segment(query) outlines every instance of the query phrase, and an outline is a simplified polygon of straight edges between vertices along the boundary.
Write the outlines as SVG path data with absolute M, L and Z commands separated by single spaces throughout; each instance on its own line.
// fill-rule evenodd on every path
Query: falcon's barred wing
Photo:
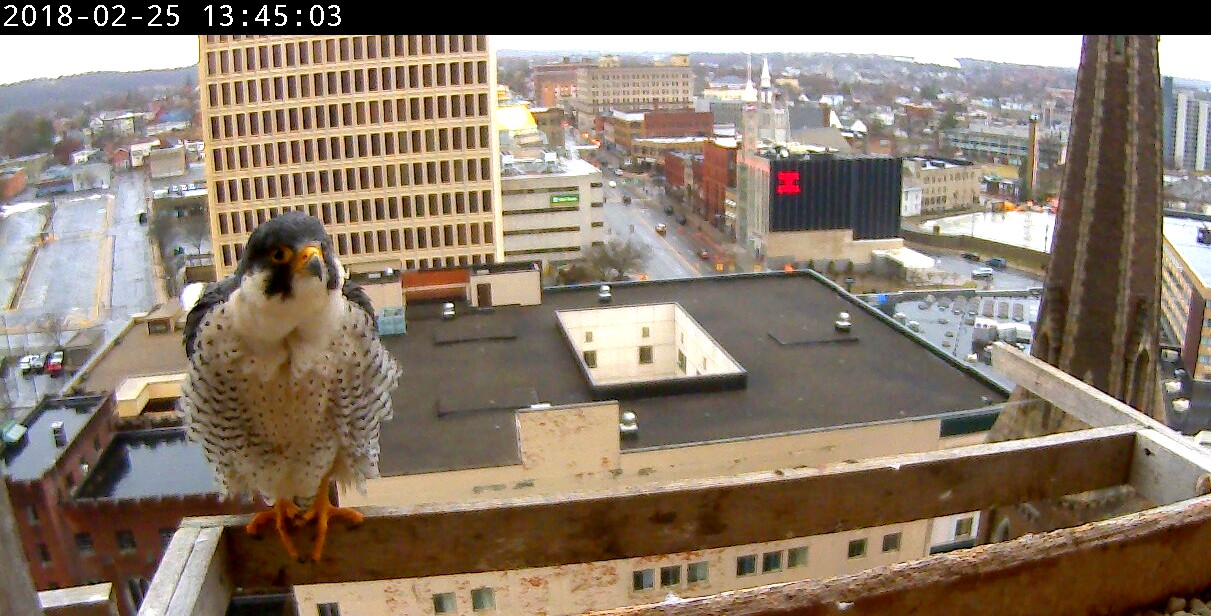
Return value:
M 332 411 L 335 417 L 340 436 L 347 474 L 337 478 L 362 490 L 365 479 L 378 476 L 379 438 L 381 423 L 392 418 L 392 405 L 391 394 L 396 387 L 400 372 L 398 365 L 379 339 L 369 297 L 357 286 L 347 282 L 343 289 L 347 302 L 342 324 L 341 342 L 333 356 L 337 377 L 334 386 Z
M 184 340 L 186 355 L 191 359 L 195 351 L 194 347 L 198 336 L 198 329 L 204 319 L 214 307 L 225 302 L 238 286 L 238 280 L 234 277 L 229 277 L 221 281 L 208 284 L 197 303 L 190 311 L 187 317 L 184 332 Z
M 202 445 L 206 459 L 214 469 L 221 488 L 228 492 L 255 492 L 238 466 L 240 457 L 250 445 L 246 409 L 242 404 L 244 379 L 234 378 L 238 354 L 235 337 L 223 334 L 222 322 L 226 321 L 227 299 L 237 285 L 224 282 L 210 285 L 187 317 L 186 350 L 191 359 L 188 377 L 183 384 L 180 403 L 191 439 Z

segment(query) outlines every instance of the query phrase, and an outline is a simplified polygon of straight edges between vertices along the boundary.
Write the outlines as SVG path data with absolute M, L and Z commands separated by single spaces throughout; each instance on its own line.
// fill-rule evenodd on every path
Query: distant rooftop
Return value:
M 127 499 L 176 495 L 210 494 L 220 492 L 212 471 L 205 460 L 201 446 L 188 439 L 182 427 L 118 433 L 99 459 L 76 493 L 76 498 L 100 498 Z
M 104 396 L 86 396 L 49 400 L 37 407 L 21 422 L 27 429 L 25 438 L 15 444 L 7 446 L 3 451 L 4 475 L 16 481 L 36 481 L 53 467 L 61 452 L 67 449 L 104 401 Z M 56 422 L 62 422 L 65 435 L 65 445 L 56 446 L 51 427 Z
M 1204 289 L 1211 287 L 1211 245 L 1198 243 L 1197 238 L 1199 229 L 1206 227 L 1211 229 L 1211 222 L 1195 219 L 1172 216 L 1165 216 L 1163 220 L 1163 237 L 1178 253 L 1183 261 L 1190 267 Z
M 865 304 L 804 273 L 778 273 L 619 284 L 613 285 L 613 306 L 676 302 L 747 371 L 747 387 L 739 390 L 672 394 L 673 385 L 635 390 L 620 401 L 622 410 L 635 411 L 642 429 L 624 448 L 664 447 L 925 416 L 989 406 L 1006 400 L 1006 392 L 979 374 L 931 348 Z M 384 476 L 516 463 L 518 455 L 514 411 L 542 403 L 556 405 L 589 402 L 597 398 L 557 324 L 556 311 L 599 307 L 596 286 L 544 289 L 542 305 L 501 307 L 482 313 L 464 307 L 453 321 L 440 319 L 441 304 L 410 304 L 407 309 L 408 334 L 384 339 L 386 345 L 400 361 L 404 372 L 394 397 L 395 419 L 383 426 L 381 470 Z M 840 311 L 851 314 L 852 331 L 844 340 L 838 340 L 833 325 Z M 735 299 L 745 298 L 744 310 L 737 309 Z
M 109 347 L 101 350 L 91 363 L 86 372 L 78 375 L 78 390 L 97 393 L 114 391 L 129 376 L 143 376 L 184 372 L 188 366 L 183 339 L 180 331 L 157 334 L 150 334 L 146 323 L 137 320 L 117 337 Z M 178 314 L 180 303 L 174 298 L 158 309 L 152 315 Z

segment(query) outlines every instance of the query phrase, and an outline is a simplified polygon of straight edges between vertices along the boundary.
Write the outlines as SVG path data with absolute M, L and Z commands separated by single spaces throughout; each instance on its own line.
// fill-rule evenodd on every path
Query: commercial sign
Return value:
M 579 194 L 555 194 L 550 197 L 550 204 L 552 205 L 568 203 L 579 203 Z

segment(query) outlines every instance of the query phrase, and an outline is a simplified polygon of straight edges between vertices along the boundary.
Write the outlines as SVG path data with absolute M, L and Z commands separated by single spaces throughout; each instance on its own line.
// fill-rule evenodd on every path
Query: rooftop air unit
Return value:
M 64 424 L 62 421 L 56 421 L 51 424 L 51 429 L 54 442 L 57 447 L 63 447 L 67 444 Z

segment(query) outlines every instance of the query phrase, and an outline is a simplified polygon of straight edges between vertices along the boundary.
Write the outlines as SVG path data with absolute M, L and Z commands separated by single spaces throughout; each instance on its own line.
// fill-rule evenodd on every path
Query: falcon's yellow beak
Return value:
M 308 268 L 317 278 L 323 269 L 323 252 L 318 246 L 310 245 L 296 252 L 291 264 L 293 272 L 298 273 Z M 309 266 L 314 262 L 315 266 Z

